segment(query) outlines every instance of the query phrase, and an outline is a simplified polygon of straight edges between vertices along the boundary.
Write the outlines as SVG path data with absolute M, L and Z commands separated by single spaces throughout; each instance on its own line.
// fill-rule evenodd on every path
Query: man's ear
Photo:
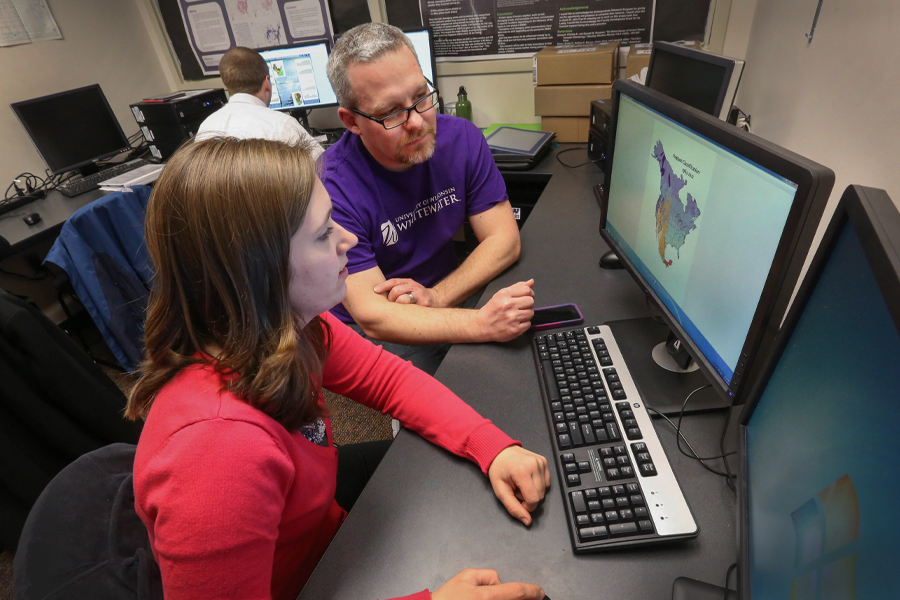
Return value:
M 261 94 L 271 93 L 272 88 L 269 75 L 266 75 L 260 90 Z
M 343 107 L 338 107 L 338 116 L 346 128 L 353 134 L 360 135 L 360 130 L 357 123 L 358 115 Z

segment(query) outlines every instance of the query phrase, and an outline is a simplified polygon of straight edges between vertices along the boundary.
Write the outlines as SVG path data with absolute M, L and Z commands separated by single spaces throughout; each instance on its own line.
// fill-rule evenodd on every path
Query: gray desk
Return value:
M 73 213 L 83 206 L 101 197 L 107 193 L 97 189 L 77 196 L 70 199 L 56 191 L 49 192 L 46 198 L 29 203 L 0 216 L 9 218 L 0 218 L 0 260 L 47 239 L 57 237 L 62 226 Z M 37 212 L 41 215 L 41 222 L 32 226 L 25 224 L 20 216 L 10 216 Z
M 466 567 L 494 568 L 503 580 L 539 583 L 553 600 L 636 599 L 669 599 L 673 580 L 680 575 L 719 583 L 736 556 L 735 503 L 723 480 L 677 452 L 673 432 L 664 422 L 656 421 L 657 430 L 702 530 L 698 538 L 689 541 L 634 550 L 575 556 L 572 550 L 557 475 L 552 464 L 552 487 L 528 529 L 511 518 L 493 494 L 488 481 L 473 464 L 453 456 L 407 431 L 401 432 L 301 594 L 301 600 L 390 598 L 437 587 Z M 626 271 L 600 271 L 597 260 L 607 248 L 598 233 L 599 209 L 591 188 L 601 177 L 594 164 L 568 170 L 551 157 L 537 168 L 554 174 L 522 231 L 521 260 L 487 288 L 482 304 L 497 290 L 519 280 L 534 278 L 538 305 L 578 302 L 588 324 L 648 315 L 644 297 Z M 530 347 L 530 334 L 506 344 L 460 345 L 451 349 L 436 377 L 529 450 L 551 457 L 552 450 Z M 724 417 L 721 413 L 686 417 L 684 431 L 700 453 L 715 454 Z M 579 152 L 569 153 L 563 158 L 570 163 L 583 162 Z

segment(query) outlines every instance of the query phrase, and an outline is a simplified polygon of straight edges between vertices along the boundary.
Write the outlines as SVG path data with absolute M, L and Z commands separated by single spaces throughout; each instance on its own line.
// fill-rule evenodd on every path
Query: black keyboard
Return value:
M 99 187 L 99 183 L 136 169 L 149 163 L 143 159 L 137 159 L 98 172 L 88 176 L 66 181 L 55 188 L 67 197 L 73 197 L 92 190 Z
M 666 457 L 650 418 L 633 382 L 609 328 L 604 325 L 581 329 L 535 335 L 533 349 L 542 383 L 545 412 L 553 441 L 554 455 L 574 550 L 578 553 L 695 537 L 699 529 Z

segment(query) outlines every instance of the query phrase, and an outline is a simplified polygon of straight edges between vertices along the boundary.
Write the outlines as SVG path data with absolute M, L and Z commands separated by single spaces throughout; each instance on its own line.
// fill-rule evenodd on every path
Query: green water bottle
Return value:
M 458 99 L 456 105 L 456 116 L 472 121 L 472 107 L 471 103 L 468 99 L 466 90 L 464 86 L 460 86 L 458 94 Z

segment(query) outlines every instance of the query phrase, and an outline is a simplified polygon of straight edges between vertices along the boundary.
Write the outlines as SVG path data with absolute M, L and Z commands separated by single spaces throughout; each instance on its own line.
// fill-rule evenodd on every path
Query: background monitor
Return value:
M 328 43 L 323 40 L 319 42 L 265 49 L 259 52 L 268 65 L 272 92 L 269 108 L 281 111 L 290 111 L 326 107 L 334 107 L 339 104 L 327 76 L 326 69 L 329 53 Z
M 658 309 L 676 337 L 725 400 L 734 400 L 752 369 L 756 351 L 769 326 L 778 327 L 794 289 L 834 181 L 832 171 L 628 80 L 615 82 L 611 140 L 600 233 Z
M 78 169 L 84 174 L 97 171 L 95 161 L 110 157 L 124 151 L 130 150 L 130 145 L 106 98 L 98 84 L 88 86 L 38 98 L 15 103 L 11 106 L 37 149 L 52 172 L 58 174 Z
M 410 40 L 416 50 L 417 57 L 425 77 L 436 86 L 436 60 L 434 50 L 433 38 L 429 29 L 425 28 L 403 30 Z
M 699 50 L 665 42 L 654 42 L 645 82 L 646 86 L 713 116 L 726 120 L 731 110 L 743 70 L 744 61 L 728 58 Z
M 777 351 L 748 401 L 740 426 L 743 473 L 739 495 L 741 512 L 740 597 L 746 599 L 897 598 L 896 547 L 900 532 L 900 521 L 887 516 L 900 491 L 900 442 L 895 429 L 899 421 L 900 357 L 900 213 L 885 191 L 852 186 L 845 191 L 778 340 Z

